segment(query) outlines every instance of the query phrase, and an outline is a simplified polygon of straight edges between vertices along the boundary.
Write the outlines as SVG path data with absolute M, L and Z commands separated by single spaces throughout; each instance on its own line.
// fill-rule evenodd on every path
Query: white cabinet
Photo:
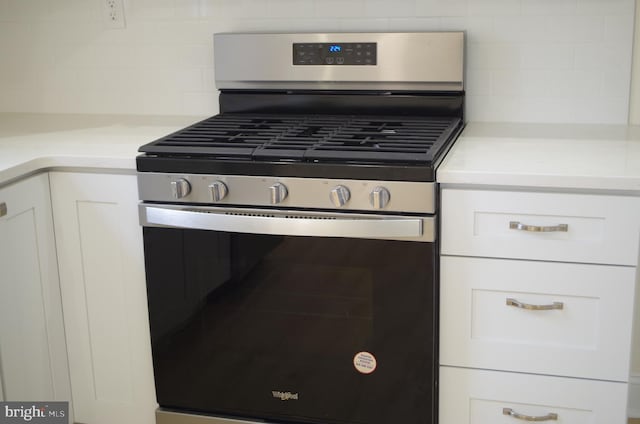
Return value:
M 142 231 L 138 224 L 137 204 L 138 200 L 136 176 L 130 175 L 51 172 L 50 176 L 66 333 L 76 422 L 91 424 L 153 424 L 156 405 L 149 335 L 142 240 Z
M 440 414 L 439 423 L 444 424 L 512 424 L 535 421 L 568 424 L 626 424 L 626 384 L 611 382 L 481 370 L 446 367 L 442 367 L 440 378 L 446 383 L 440 390 Z
M 446 188 L 442 192 L 442 216 L 440 346 L 440 424 L 517 422 L 523 419 L 558 414 L 558 422 L 625 424 L 636 274 L 640 236 L 640 197 Z
M 71 395 L 56 256 L 48 178 L 47 174 L 40 174 L 0 189 L 0 394 L 0 398 L 8 401 L 47 400 L 70 401 Z
M 444 189 L 442 195 L 443 208 L 442 229 L 442 254 L 587 263 L 626 265 L 635 267 L 638 260 L 638 236 L 640 229 L 640 199 L 634 197 L 576 194 Z M 552 231 L 561 225 L 566 225 L 566 231 Z M 541 231 L 525 231 L 527 227 Z

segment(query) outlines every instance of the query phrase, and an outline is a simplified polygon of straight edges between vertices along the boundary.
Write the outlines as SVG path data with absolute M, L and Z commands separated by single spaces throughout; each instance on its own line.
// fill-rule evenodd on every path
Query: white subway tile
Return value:
M 468 43 L 467 50 L 468 69 L 472 70 L 477 69 L 519 69 L 521 65 L 521 46 L 516 43 Z
M 442 29 L 441 26 L 440 18 L 391 18 L 389 21 L 389 31 L 398 32 L 406 31 L 410 32 L 414 31 L 418 32 L 423 31 L 438 31 Z
M 491 96 L 487 95 L 475 95 L 471 93 L 468 93 L 465 98 L 466 106 L 465 112 L 467 121 L 478 121 L 482 122 L 493 121 L 501 121 L 505 119 L 496 118 L 492 113 L 490 109 Z
M 97 91 L 118 92 L 128 89 L 131 84 L 128 83 L 131 78 L 131 72 L 125 68 L 104 66 L 93 67 L 87 68 L 87 74 L 90 83 L 89 88 Z
M 468 0 L 468 14 L 472 16 L 475 15 L 486 16 L 515 15 L 520 15 L 522 8 L 521 3 L 528 0 Z
M 546 17 L 542 16 L 497 16 L 493 18 L 492 32 L 489 35 L 489 41 L 496 42 L 534 42 L 544 39 L 546 32 Z
M 205 1 L 201 0 L 174 0 L 174 14 L 177 19 L 199 19 L 202 15 L 202 7 Z
M 602 16 L 548 16 L 546 36 L 542 40 L 565 42 L 577 42 L 581 43 L 596 42 L 602 41 L 604 36 L 604 20 Z
M 86 44 L 70 44 L 64 45 L 56 52 L 56 63 L 62 66 L 92 66 L 96 61 L 96 51 L 93 46 Z
M 573 108 L 571 122 L 582 123 L 605 124 L 626 124 L 628 121 L 628 97 L 612 97 L 606 96 L 594 95 L 587 98 L 572 98 Z
M 136 46 L 132 44 L 121 43 L 119 44 L 93 44 L 89 47 L 89 51 L 86 58 L 91 66 L 114 67 L 125 67 L 137 64 L 137 54 L 138 50 Z
M 524 86 L 524 76 L 520 70 L 496 70 L 491 72 L 491 94 L 495 96 L 520 96 L 523 94 Z
M 493 39 L 494 30 L 493 23 L 493 18 L 481 16 L 471 16 L 469 17 L 458 17 L 454 18 L 450 17 L 446 17 L 440 18 L 443 31 L 444 30 L 464 30 L 466 33 L 466 41 L 468 45 L 473 44 L 486 43 Z
M 174 91 L 154 89 L 155 90 L 146 90 L 139 93 L 142 103 L 142 110 L 138 113 L 149 115 L 153 114 L 164 115 L 184 115 L 182 106 L 183 102 L 182 96 L 180 92 Z
M 606 15 L 624 15 L 633 10 L 635 0 L 577 0 L 577 14 Z
M 486 107 L 484 120 L 493 121 L 498 121 L 503 120 L 516 122 L 520 122 L 524 119 L 522 115 L 525 104 L 522 97 L 518 96 L 502 95 L 504 96 L 491 95 L 489 101 Z
M 557 96 L 570 97 L 584 97 L 599 90 L 601 83 L 602 72 L 598 70 L 569 70 L 565 71 L 555 71 L 550 74 L 547 83 L 551 94 Z
M 216 18 L 226 16 L 229 18 L 234 17 L 234 18 L 240 15 L 243 8 L 243 3 L 239 0 L 203 0 L 200 7 L 201 16 L 204 18 Z
M 572 68 L 574 61 L 573 45 L 562 43 L 524 43 L 520 46 L 521 52 L 521 65 L 523 69 L 555 69 L 559 70 Z
M 579 43 L 574 45 L 575 55 L 575 63 L 574 65 L 576 69 L 600 69 L 603 67 L 604 49 L 602 43 Z
M 368 17 L 379 18 L 415 17 L 416 13 L 416 5 L 415 0 L 396 0 L 392 1 L 386 0 L 366 0 L 364 4 L 364 16 Z
M 522 75 L 522 95 L 525 97 L 535 97 L 548 96 L 553 93 L 549 82 L 556 72 L 551 70 L 543 69 L 527 69 L 521 71 Z
M 140 24 L 140 39 L 143 43 L 154 44 L 159 44 L 172 43 L 176 44 L 185 43 L 203 43 L 209 41 L 199 22 L 179 20 L 181 21 L 174 20 L 172 21 L 151 21 Z M 113 33 L 118 31 L 104 31 L 108 33 Z
M 353 18 L 362 16 L 365 9 L 365 0 L 351 0 L 347 1 L 341 0 L 316 0 L 313 4 L 313 16 L 317 18 Z
M 175 46 L 176 58 L 176 62 L 171 66 L 175 66 L 177 65 L 185 67 L 205 67 L 213 65 L 213 49 L 211 45 L 203 43 L 201 44 L 181 44 Z
M 618 42 L 627 43 L 631 40 L 633 40 L 634 22 L 634 14 L 626 14 L 628 15 L 610 16 L 604 16 L 604 41 L 609 42 Z
M 48 85 L 44 91 L 41 104 L 36 107 L 32 104 L 29 111 L 39 113 L 78 113 L 76 98 L 82 95 L 77 88 L 71 89 L 53 85 Z
M 619 98 L 628 97 L 630 96 L 631 86 L 630 69 L 618 68 L 613 68 L 609 69 L 602 70 L 601 86 L 598 92 L 600 95 Z
M 626 43 L 588 43 L 575 45 L 575 65 L 576 69 L 600 69 L 621 68 L 626 69 L 631 67 L 631 40 Z
M 312 0 L 263 0 L 267 2 L 267 11 L 266 18 L 310 18 L 313 16 L 309 16 L 313 11 L 313 4 Z
M 233 31 L 254 31 L 277 32 L 327 32 L 338 31 L 340 27 L 340 21 L 333 19 L 319 19 L 297 20 L 293 22 L 289 19 L 281 18 L 283 19 L 255 19 L 239 20 L 234 23 Z
M 135 44 L 136 54 L 136 63 L 142 66 L 151 67 L 169 67 L 176 64 L 180 54 L 185 54 L 180 50 L 182 45 L 168 44 Z M 191 66 L 195 66 L 192 63 Z
M 76 87 L 81 90 L 87 92 L 94 91 L 101 87 L 100 81 L 101 79 L 99 72 L 95 67 L 91 66 L 76 66 L 72 67 L 64 67 L 64 69 L 71 69 L 75 77 L 75 84 L 71 85 L 67 85 L 67 88 Z
M 437 19 L 439 19 L 440 23 L 442 29 L 448 31 L 466 31 L 467 33 L 466 38 L 467 36 L 467 43 L 469 39 L 469 25 L 467 17 L 441 17 Z
M 78 86 L 78 69 L 75 67 L 70 67 L 52 66 L 47 72 L 48 86 L 63 90 Z
M 626 120 L 631 63 L 634 0 L 398 0 L 394 2 L 387 0 L 125 0 L 126 30 L 105 30 L 98 2 L 93 0 L 58 0 L 55 5 L 48 0 L 0 0 L 0 54 L 12 58 L 13 63 L 0 66 L 0 110 L 6 110 L 9 102 L 26 111 L 185 114 L 208 114 L 217 111 L 213 58 L 212 33 L 226 31 L 399 31 L 465 30 L 467 39 L 466 89 L 468 119 L 535 122 L 621 122 Z
M 170 19 L 174 19 L 176 14 L 175 11 L 175 5 L 174 0 L 129 0 L 129 6 L 126 10 L 131 13 L 131 19 L 143 21 L 147 20 Z
M 269 17 L 269 4 L 264 0 L 241 0 L 243 5 L 243 9 L 241 17 L 248 18 L 264 18 Z
M 416 16 L 435 17 L 442 17 L 446 16 L 450 17 L 461 16 L 467 16 L 468 0 L 416 0 Z
M 0 0 L 0 22 L 10 22 L 13 18 L 14 17 L 10 14 L 9 7 L 9 0 Z
M 520 113 L 517 121 L 528 123 L 561 123 L 566 122 L 566 117 L 571 115 L 573 105 L 569 98 L 559 97 L 528 97 L 521 99 Z
M 275 31 L 279 30 L 279 29 L 273 19 L 236 19 L 229 23 L 227 27 L 228 30 L 234 32 L 248 32 L 271 31 Z
M 183 94 L 183 105 L 181 114 L 192 115 L 201 115 L 206 116 L 216 114 L 218 105 L 216 93 L 211 92 L 187 92 Z
M 81 22 L 96 22 L 100 20 L 102 11 L 101 2 L 97 1 L 75 0 L 57 0 L 49 3 L 49 19 L 52 20 L 78 23 Z
M 487 96 L 491 94 L 491 71 L 485 70 L 475 70 L 472 72 L 468 72 L 466 76 L 465 87 L 467 95 L 474 96 Z
M 390 24 L 389 19 L 383 18 L 375 18 L 361 19 L 351 18 L 349 19 L 341 19 L 338 21 L 340 30 L 347 32 L 351 31 L 372 32 L 380 31 L 382 32 L 390 30 Z
M 5 6 L 8 15 L 11 16 L 13 21 L 29 21 L 49 19 L 50 6 L 50 2 L 43 0 L 8 0 Z
M 204 90 L 204 82 L 202 70 L 201 68 L 177 68 L 174 73 L 174 82 L 173 82 L 178 90 L 195 92 Z
M 31 27 L 19 22 L 2 22 L 0 25 L 0 47 L 5 51 L 9 50 L 13 51 L 17 48 L 22 49 L 27 49 L 31 46 L 38 43 L 38 41 L 31 29 Z M 4 58 L 11 57 L 7 54 L 4 54 Z M 4 60 L 1 62 L 4 64 Z
M 139 66 L 137 75 L 139 87 L 141 91 L 152 91 L 163 87 L 163 91 L 172 91 L 177 92 L 177 88 L 171 85 L 173 79 L 172 68 L 156 66 Z
M 207 91 L 209 92 L 214 91 L 216 90 L 215 81 L 215 77 L 214 68 L 203 68 L 202 70 L 203 82 L 203 91 Z
M 522 13 L 526 15 L 545 15 L 549 16 L 558 15 L 572 15 L 575 13 L 577 6 L 576 2 L 580 0 L 522 0 Z

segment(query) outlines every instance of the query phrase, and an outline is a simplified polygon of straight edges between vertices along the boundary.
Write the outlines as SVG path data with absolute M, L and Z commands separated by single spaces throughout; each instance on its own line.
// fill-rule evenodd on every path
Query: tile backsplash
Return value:
M 467 112 L 469 121 L 624 123 L 628 122 L 634 27 L 635 0 L 124 0 L 126 29 L 107 29 L 102 22 L 102 0 L 0 0 L 0 112 L 38 112 L 195 115 L 210 115 L 217 112 L 217 99 L 213 71 L 212 33 L 225 31 L 404 31 L 465 30 L 467 34 Z

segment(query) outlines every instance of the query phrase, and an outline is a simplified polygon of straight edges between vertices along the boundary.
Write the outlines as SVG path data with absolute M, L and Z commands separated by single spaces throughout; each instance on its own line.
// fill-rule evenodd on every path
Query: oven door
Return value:
M 433 217 L 407 217 L 263 211 L 144 204 L 139 207 L 143 229 L 154 368 L 157 395 L 165 423 L 207 422 L 206 415 L 284 422 L 389 424 L 393 422 L 422 424 L 435 423 L 437 356 L 437 287 Z

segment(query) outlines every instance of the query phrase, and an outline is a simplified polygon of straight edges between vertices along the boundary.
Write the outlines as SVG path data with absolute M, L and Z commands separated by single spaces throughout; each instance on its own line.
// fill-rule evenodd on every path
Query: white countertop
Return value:
M 521 124 L 494 123 L 469 123 L 438 169 L 437 180 L 444 185 L 461 184 L 548 188 L 552 189 L 626 191 L 640 194 L 640 127 L 619 125 Z
M 446 185 L 479 185 L 589 190 L 625 191 L 640 193 L 640 127 L 627 126 L 540 124 L 469 123 L 439 168 L 437 174 L 438 181 Z M 0 113 L 0 185 L 42 170 L 74 168 L 134 172 L 137 150 L 140 146 L 198 121 L 204 117 L 116 116 Z
M 55 114 L 0 113 L 0 186 L 22 177 L 39 171 L 51 169 L 79 168 L 103 170 L 135 171 L 135 158 L 138 154 L 137 150 L 140 146 L 200 120 L 200 117 L 118 116 Z

